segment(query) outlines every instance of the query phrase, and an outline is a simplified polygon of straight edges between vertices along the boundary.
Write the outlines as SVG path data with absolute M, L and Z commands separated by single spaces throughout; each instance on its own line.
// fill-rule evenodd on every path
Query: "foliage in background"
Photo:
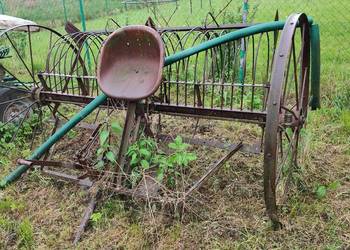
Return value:
M 33 20 L 37 22 L 50 24 L 51 26 L 62 25 L 65 21 L 65 10 L 67 15 L 67 20 L 75 22 L 80 22 L 79 0 L 33 0 L 29 1 L 25 0 L 3 0 L 4 12 L 6 14 L 16 16 L 27 19 Z M 86 18 L 90 19 L 117 13 L 122 10 L 122 5 L 120 0 L 104 0 L 98 1 L 99 5 L 96 7 L 97 1 L 95 0 L 84 0 L 86 13 Z

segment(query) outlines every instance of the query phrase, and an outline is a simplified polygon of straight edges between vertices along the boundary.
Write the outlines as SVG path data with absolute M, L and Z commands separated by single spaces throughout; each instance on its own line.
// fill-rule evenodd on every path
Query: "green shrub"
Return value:
M 143 137 L 135 143 L 130 146 L 126 155 L 131 159 L 130 164 L 132 169 L 131 176 L 131 182 L 132 186 L 136 185 L 142 177 L 142 173 L 152 168 L 156 173 L 156 177 L 159 182 L 163 182 L 171 187 L 175 185 L 175 178 L 180 175 L 180 169 L 188 167 L 189 163 L 197 159 L 195 154 L 187 151 L 189 145 L 183 142 L 182 137 L 177 136 L 172 142 L 168 144 L 168 148 L 172 151 L 170 154 L 166 154 L 159 149 L 158 149 L 156 141 L 153 139 Z

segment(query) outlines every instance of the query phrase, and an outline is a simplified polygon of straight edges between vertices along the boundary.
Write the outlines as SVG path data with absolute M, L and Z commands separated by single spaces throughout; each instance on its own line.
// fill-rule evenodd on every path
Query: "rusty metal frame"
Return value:
M 303 50 L 302 59 L 302 70 L 301 74 L 306 82 L 307 87 L 303 97 L 303 103 L 308 102 L 308 88 L 310 64 L 310 46 L 309 25 L 307 17 L 305 14 L 296 14 L 289 17 L 283 30 L 278 49 L 276 53 L 272 74 L 271 83 L 267 106 L 268 113 L 267 111 L 265 130 L 264 149 L 264 194 L 267 213 L 274 224 L 274 228 L 279 228 L 281 224 L 278 217 L 278 211 L 276 203 L 276 175 L 278 130 L 281 123 L 280 119 L 281 103 L 283 84 L 285 81 L 287 76 L 286 72 L 289 65 L 289 58 L 293 44 L 293 39 L 297 26 L 300 26 L 303 33 L 302 42 Z
M 239 120 L 245 122 L 264 124 L 266 119 L 266 112 L 262 111 L 244 110 L 241 103 L 240 109 L 233 109 L 231 103 L 231 109 L 208 107 L 201 107 L 205 97 L 205 93 L 201 96 L 202 89 L 202 85 L 195 85 L 198 98 L 198 106 L 172 104 L 162 100 L 159 102 L 156 101 L 150 102 L 149 106 L 143 108 L 151 112 L 183 116 L 183 115 L 194 117 L 220 119 Z M 43 88 L 39 94 L 41 102 L 65 103 L 86 104 L 93 99 L 90 95 L 74 94 L 74 88 L 72 93 L 65 93 L 66 88 L 59 92 L 54 90 Z M 197 31 L 199 34 L 203 34 L 206 39 L 211 39 L 213 35 L 209 35 L 208 31 L 219 31 L 221 35 L 226 30 L 238 29 L 250 26 L 248 25 L 241 25 L 235 24 L 233 25 L 193 27 L 180 27 L 159 29 L 158 32 L 163 34 L 170 33 L 174 31 L 189 32 Z M 45 82 L 44 86 L 47 86 L 45 78 L 50 79 L 50 75 L 59 79 L 66 78 L 76 78 L 96 81 L 96 77 L 90 75 L 76 76 L 64 73 L 60 74 L 52 72 L 44 72 L 39 74 L 41 80 Z M 109 33 L 105 31 L 100 32 L 90 32 L 71 34 L 70 35 L 77 44 L 81 44 L 84 42 L 81 39 L 85 40 L 90 38 L 93 39 L 98 39 L 100 34 L 105 35 Z M 222 88 L 221 94 L 223 94 L 223 89 L 234 87 L 238 89 L 242 87 L 240 83 L 214 84 L 209 84 L 215 86 L 215 89 Z M 268 86 L 256 84 L 254 81 L 252 85 L 246 84 L 244 85 L 252 89 L 252 102 L 254 98 L 254 90 L 258 88 L 268 88 Z M 160 91 L 170 91 L 170 87 L 173 83 L 164 79 L 163 84 Z M 179 44 L 171 45 L 173 50 L 181 49 L 183 45 Z M 242 88 L 241 102 L 243 101 L 243 90 Z M 76 41 L 75 37 L 80 37 L 80 40 Z M 187 88 L 188 83 L 184 83 L 185 88 Z M 64 40 L 69 40 L 67 36 Z M 254 67 L 256 67 L 256 62 L 254 62 Z M 180 39 L 183 39 L 179 37 L 175 39 Z M 79 49 L 83 49 L 81 45 Z M 77 54 L 81 54 L 80 50 Z M 167 76 L 167 72 L 165 72 L 165 76 Z M 197 35 L 196 41 L 199 37 Z M 178 71 L 179 67 L 176 66 Z M 221 45 L 219 48 L 221 51 Z M 257 58 L 257 52 L 255 56 Z
M 183 105 L 178 102 L 172 103 L 166 98 L 167 92 L 170 92 L 171 79 L 164 79 L 165 85 L 159 89 L 161 94 L 165 93 L 165 99 L 154 96 L 144 103 L 135 103 L 130 107 L 131 113 L 156 113 L 210 119 L 237 120 L 262 125 L 264 133 L 264 192 L 267 214 L 277 228 L 280 224 L 277 211 L 275 183 L 276 177 L 278 129 L 282 125 L 281 118 L 281 100 L 286 70 L 289 65 L 288 60 L 293 41 L 293 37 L 297 28 L 300 27 L 303 33 L 302 76 L 304 80 L 303 105 L 308 102 L 308 96 L 310 52 L 309 21 L 305 14 L 291 15 L 285 24 L 277 51 L 272 54 L 273 66 L 270 65 L 270 50 L 268 56 L 267 77 L 271 66 L 272 70 L 270 84 L 255 84 L 255 77 L 251 85 L 253 100 L 256 88 L 261 87 L 268 93 L 265 97 L 266 103 L 261 110 L 247 109 L 243 108 L 242 101 L 239 109 L 232 108 L 228 109 L 224 108 L 221 100 L 221 107 L 204 107 L 205 84 L 197 84 L 193 79 L 193 105 Z M 39 77 L 45 88 L 33 90 L 33 97 L 44 103 L 62 103 L 85 104 L 92 102 L 107 106 L 106 97 L 101 96 L 96 99 L 82 88 L 76 93 L 66 93 L 68 83 L 62 88 L 63 92 L 53 91 L 46 83 L 46 77 L 55 76 L 62 78 L 65 82 L 69 77 L 78 79 L 82 82 L 96 79 L 92 75 L 74 75 L 74 69 L 59 75 L 47 68 L 46 72 L 39 73 Z M 78 35 L 62 36 L 63 40 L 57 42 L 58 46 L 65 46 L 64 42 L 69 43 L 68 48 L 73 47 L 73 52 L 76 56 L 73 64 L 76 68 L 76 60 L 80 60 L 82 51 L 87 38 L 91 38 L 96 46 L 103 42 L 98 33 L 91 32 Z M 195 27 L 177 28 L 158 30 L 162 34 L 173 31 L 183 32 L 200 31 L 194 39 L 210 39 L 220 34 L 211 34 L 207 31 L 239 29 L 247 26 L 232 25 L 234 26 L 206 27 Z M 205 56 L 214 55 L 215 58 L 208 67 L 217 67 L 218 56 L 222 55 L 223 48 L 221 44 L 204 52 Z M 174 65 L 169 65 L 165 74 L 166 78 L 172 66 L 178 74 L 182 66 L 187 70 L 190 61 L 187 57 L 181 61 L 175 61 Z M 260 48 L 260 40 L 255 44 L 254 36 L 251 36 L 253 50 L 252 65 L 252 72 L 256 68 L 258 53 L 255 48 Z M 221 164 L 234 153 L 245 148 L 242 143 L 226 147 L 232 151 L 222 159 Z M 171 52 L 185 49 L 179 36 L 175 34 L 178 44 L 171 44 Z M 78 183 L 79 177 L 50 173 L 55 176 Z M 43 165 L 45 162 L 21 161 L 29 166 L 34 164 Z M 245 87 L 244 82 L 240 83 L 233 83 L 232 87 L 241 87 L 243 93 Z M 208 176 L 220 166 L 220 162 L 207 172 Z M 187 88 L 188 81 L 181 82 L 174 83 L 177 88 L 182 84 Z M 67 56 L 67 52 L 58 51 L 55 57 Z M 130 128 L 127 124 L 124 137 L 130 137 Z M 125 108 L 125 102 L 114 101 L 117 103 L 116 107 Z M 303 124 L 299 121 L 295 128 L 299 130 Z M 221 82 L 221 89 L 228 86 L 225 82 Z M 120 163 L 124 162 L 123 155 L 119 155 Z M 198 53 L 192 55 L 198 62 Z M 269 33 L 265 31 L 268 40 L 270 43 Z M 75 126 L 76 120 L 68 125 Z M 302 116 L 295 115 L 297 119 L 302 119 Z M 275 47 L 276 45 L 276 32 L 272 30 L 275 34 Z M 224 68 L 219 73 L 224 74 Z M 201 185 L 201 179 L 196 185 Z M 244 37 L 244 44 L 248 38 Z M 243 101 L 243 94 L 239 97 Z M 308 112 L 304 110 L 304 117 Z M 220 145 L 224 145 L 212 143 L 211 145 Z M 72 84 L 72 90 L 76 87 Z M 221 98 L 224 96 L 220 91 Z M 234 40 L 234 49 L 236 45 Z M 88 114 L 87 110 L 84 115 Z

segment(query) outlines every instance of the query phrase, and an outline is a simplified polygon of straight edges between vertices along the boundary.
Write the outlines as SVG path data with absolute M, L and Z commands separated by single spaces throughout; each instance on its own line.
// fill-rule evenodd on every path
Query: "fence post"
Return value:
M 68 20 L 67 13 L 66 5 L 65 0 L 62 0 L 63 7 L 64 13 L 65 22 L 66 24 Z
M 86 21 L 84 9 L 84 0 L 79 0 L 80 13 L 82 26 L 82 29 L 85 33 L 86 29 Z M 89 69 L 91 72 L 91 61 L 89 49 L 89 45 L 88 47 L 85 41 L 84 44 L 85 47 L 86 53 Z
M 83 31 L 86 31 L 86 21 L 84 9 L 84 5 L 83 0 L 79 0 L 80 14 L 82 26 Z
M 246 60 L 246 55 L 245 40 L 243 37 L 241 40 L 240 63 L 239 76 L 239 79 L 240 83 L 244 83 L 245 74 Z M 248 4 L 248 0 L 243 0 L 243 5 L 242 22 L 243 24 L 247 23 L 248 9 L 249 9 Z
M 1 14 L 5 14 L 5 9 L 4 5 L 5 5 L 3 1 L 4 0 L 0 0 L 0 6 Z
M 105 0 L 105 11 L 108 15 L 109 7 L 108 1 L 110 0 Z
M 320 100 L 320 76 L 321 68 L 320 70 L 321 65 L 320 54 L 320 36 L 319 25 L 315 24 L 311 26 L 311 35 L 310 33 L 311 41 L 311 98 L 310 105 L 312 109 L 313 110 L 318 109 L 321 107 Z

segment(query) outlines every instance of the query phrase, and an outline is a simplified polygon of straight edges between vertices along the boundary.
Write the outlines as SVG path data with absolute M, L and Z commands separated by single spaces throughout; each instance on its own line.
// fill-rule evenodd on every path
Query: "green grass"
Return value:
M 275 9 L 279 10 L 281 19 L 285 19 L 290 12 L 303 11 L 314 17 L 315 22 L 319 23 L 321 28 L 322 65 L 321 78 L 322 110 L 310 112 L 300 154 L 302 173 L 302 188 L 294 194 L 283 209 L 282 218 L 287 226 L 279 232 L 272 232 L 264 217 L 261 183 L 261 159 L 240 155 L 228 162 L 206 189 L 210 198 L 208 202 L 216 211 L 207 211 L 198 204 L 199 215 L 207 214 L 209 218 L 205 220 L 195 216 L 184 222 L 158 217 L 156 221 L 149 220 L 149 214 L 140 208 L 115 197 L 99 205 L 96 211 L 95 221 L 84 236 L 79 249 L 90 249 L 118 247 L 127 249 L 154 248 L 164 249 L 179 248 L 235 249 L 337 249 L 349 247 L 350 235 L 350 227 L 348 210 L 350 183 L 350 119 L 349 50 L 347 43 L 350 34 L 341 29 L 350 19 L 342 14 L 350 8 L 350 2 L 344 1 L 340 7 L 336 1 L 317 0 L 301 1 L 262 0 L 251 2 L 251 8 L 259 8 L 253 20 L 257 22 L 273 20 Z M 36 171 L 32 173 L 4 191 L 0 191 L 0 237 L 6 241 L 0 241 L 0 248 L 14 249 L 19 247 L 30 248 L 71 248 L 71 238 L 85 207 L 86 193 L 74 186 L 62 184 L 45 177 Z M 203 8 L 199 8 L 199 0 L 194 1 L 193 15 L 189 14 L 188 1 L 182 0 L 178 10 L 170 22 L 172 26 L 191 24 L 201 25 L 209 9 L 216 14 L 225 1 L 221 0 L 213 1 L 212 10 L 208 1 L 203 1 Z M 143 8 L 121 13 L 116 10 L 111 11 L 112 15 L 94 18 L 103 14 L 90 15 L 87 24 L 88 29 L 104 29 L 107 17 L 113 17 L 122 25 L 144 23 L 149 15 L 153 16 L 152 9 Z M 209 133 L 202 135 L 210 137 L 227 138 L 248 136 L 248 141 L 256 131 L 242 124 L 225 122 L 211 125 Z M 1 176 L 15 165 L 15 158 L 28 156 L 20 147 L 2 152 L 0 159 Z M 44 32 L 35 35 L 35 50 L 36 68 L 43 69 L 46 54 L 44 48 L 48 38 Z M 219 18 L 219 22 L 235 19 L 241 2 L 235 0 L 226 13 Z M 179 124 L 171 119 L 169 132 L 181 133 L 192 121 L 186 121 Z M 173 13 L 174 4 L 163 5 L 157 10 L 158 20 Z M 49 15 L 38 7 L 36 16 L 31 17 L 29 11 L 25 17 L 49 23 L 44 17 Z M 209 150 L 201 153 L 205 161 L 201 167 L 208 165 L 216 155 Z M 19 65 L 14 64 L 12 69 L 26 77 L 26 73 Z M 320 187 L 326 187 L 326 193 L 319 194 Z M 102 6 L 97 6 L 92 14 L 101 11 Z M 329 188 L 333 183 L 339 183 L 335 189 Z M 57 18 L 52 10 L 50 17 Z M 59 25 L 56 30 L 64 31 Z M 73 20 L 77 22 L 77 12 Z

